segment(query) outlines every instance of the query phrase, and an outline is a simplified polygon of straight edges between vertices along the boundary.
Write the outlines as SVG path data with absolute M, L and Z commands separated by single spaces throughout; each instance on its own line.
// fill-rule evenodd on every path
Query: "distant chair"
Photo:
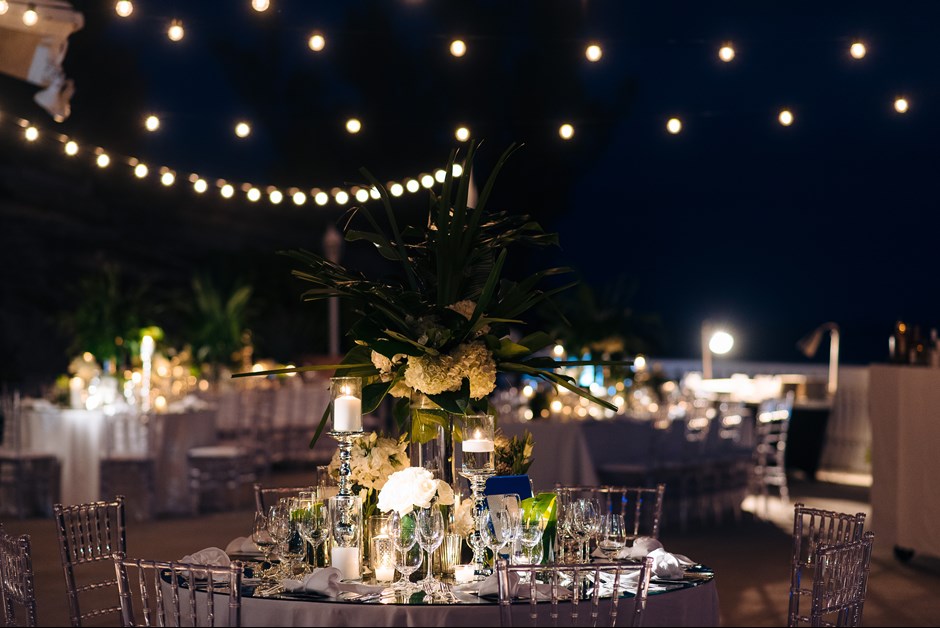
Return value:
M 785 503 L 789 501 L 785 460 L 785 454 L 793 404 L 793 393 L 789 392 L 784 399 L 770 400 L 761 403 L 758 410 L 755 427 L 755 446 L 752 458 L 750 485 L 750 493 L 763 499 L 765 514 L 769 495 L 769 487 L 773 486 L 777 488 L 780 499 Z
M 268 503 L 268 498 L 274 498 L 274 501 L 281 498 L 288 497 L 297 497 L 301 491 L 315 491 L 316 487 L 312 486 L 300 487 L 265 487 L 259 483 L 253 484 L 255 503 L 257 512 L 266 513 L 272 504 Z
M 14 537 L 6 533 L 0 523 L 0 598 L 3 602 L 4 626 L 19 626 L 16 616 L 16 606 L 23 607 L 25 614 L 25 626 L 37 626 L 37 612 L 31 551 L 30 536 L 25 534 L 18 537 Z
M 658 539 L 659 535 L 664 501 L 665 484 L 660 483 L 655 488 L 615 486 L 570 486 L 556 485 L 556 492 L 562 491 L 572 495 L 593 497 L 597 499 L 602 513 L 610 513 L 622 514 L 628 530 L 632 530 L 633 537 L 646 536 Z
M 796 626 L 801 622 L 810 622 L 806 611 L 800 609 L 802 598 L 812 596 L 814 601 L 811 614 L 815 612 L 818 604 L 823 604 L 822 598 L 832 597 L 833 583 L 828 582 L 835 570 L 848 569 L 844 567 L 831 567 L 823 563 L 820 554 L 823 550 L 863 541 L 866 514 L 862 513 L 848 514 L 807 507 L 798 502 L 794 507 L 793 548 L 791 563 L 791 582 L 789 596 L 789 626 Z M 853 559 L 859 553 L 855 550 L 845 550 L 846 557 L 839 553 L 834 560 L 844 561 Z M 868 557 L 864 567 L 866 588 L 871 546 L 869 542 L 867 551 Z M 815 589 L 817 585 L 822 587 L 821 600 L 816 600 Z M 838 601 L 833 597 L 824 603 L 827 609 Z M 805 586 L 804 581 L 808 575 L 813 587 Z M 861 601 L 857 612 L 861 615 Z M 835 625 L 858 625 L 852 623 Z M 846 576 L 855 574 L 846 572 Z M 862 602 L 865 595 L 862 590 Z M 851 601 L 846 597 L 846 604 Z M 812 625 L 827 625 L 816 623 Z
M 112 556 L 119 593 L 121 626 L 214 626 L 218 624 L 233 627 L 241 626 L 241 587 L 244 567 L 237 561 L 226 567 L 125 558 L 120 552 Z M 129 571 L 136 574 L 129 577 Z
M 149 442 L 148 417 L 139 415 L 134 410 L 115 414 L 106 418 L 105 430 L 106 442 L 105 454 L 99 460 L 99 495 L 104 496 L 121 494 L 129 496 L 126 502 L 127 512 L 132 519 L 138 521 L 148 520 L 152 518 L 157 508 L 156 473 L 156 460 L 149 452 Z
M 124 497 L 119 495 L 111 502 L 102 501 L 76 505 L 55 504 L 54 511 L 61 561 L 65 577 L 71 626 L 82 627 L 82 621 L 89 618 L 120 613 L 120 606 L 116 605 L 82 612 L 79 598 L 85 593 L 110 588 L 117 590 L 117 581 L 109 570 L 98 570 L 95 565 L 103 566 L 105 560 L 110 562 L 114 553 L 126 552 L 126 531 Z M 78 585 L 76 578 L 76 567 L 89 580 L 110 573 L 110 579 Z
M 218 500 L 217 505 L 234 511 L 242 505 L 242 487 L 254 482 L 257 478 L 251 456 L 244 449 L 234 446 L 208 446 L 192 448 L 187 453 L 187 460 L 192 514 L 197 514 L 203 510 L 205 496 Z
M 574 626 L 585 625 L 617 626 L 622 604 L 627 604 L 624 614 L 629 613 L 630 620 L 619 625 L 641 626 L 646 606 L 653 558 L 647 556 L 637 573 L 636 566 L 622 563 L 512 565 L 502 559 L 496 562 L 496 572 L 501 626 L 513 627 L 512 608 L 524 605 L 528 606 L 528 625 Z M 586 579 L 591 582 L 609 582 L 609 586 L 595 586 L 585 591 L 580 587 L 567 588 L 566 583 L 579 582 Z M 625 593 L 633 593 L 632 603 L 620 597 Z M 589 621 L 585 623 L 585 615 L 589 616 Z M 519 597 L 528 598 L 522 602 Z
M 22 404 L 19 392 L 5 393 L 0 394 L 0 423 L 3 429 L 3 439 L 0 445 L 0 513 L 22 518 L 40 513 L 46 516 L 50 516 L 52 505 L 60 499 L 61 467 L 59 459 L 53 455 L 28 451 L 23 442 L 24 429 Z

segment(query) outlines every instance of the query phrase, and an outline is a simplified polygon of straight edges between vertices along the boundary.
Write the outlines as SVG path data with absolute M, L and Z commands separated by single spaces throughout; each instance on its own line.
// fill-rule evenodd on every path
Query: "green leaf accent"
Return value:
M 387 382 L 380 382 L 363 386 L 362 391 L 362 412 L 365 414 L 375 411 L 388 393 L 394 383 L 394 380 Z

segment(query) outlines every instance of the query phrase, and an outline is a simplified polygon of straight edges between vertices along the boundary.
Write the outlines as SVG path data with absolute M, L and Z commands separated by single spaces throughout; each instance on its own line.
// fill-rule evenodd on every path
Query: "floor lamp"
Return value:
M 834 395 L 838 386 L 839 335 L 839 326 L 833 322 L 828 322 L 821 325 L 800 340 L 797 345 L 803 354 L 810 358 L 815 355 L 824 334 L 828 331 L 830 335 L 830 353 L 827 391 L 830 396 Z

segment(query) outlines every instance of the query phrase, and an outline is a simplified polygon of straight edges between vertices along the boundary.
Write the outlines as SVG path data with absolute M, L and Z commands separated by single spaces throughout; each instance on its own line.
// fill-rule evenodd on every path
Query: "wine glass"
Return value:
M 268 518 L 263 512 L 255 512 L 252 534 L 252 540 L 262 552 L 264 562 L 267 563 L 267 568 L 262 571 L 261 576 L 262 580 L 269 580 L 274 572 L 270 556 L 276 545 L 276 541 L 271 534 L 269 529 Z
M 621 550 L 626 546 L 627 534 L 625 523 L 622 515 L 614 513 L 607 513 L 602 516 L 598 536 L 598 548 L 608 560 L 616 560 Z
M 594 499 L 584 498 L 579 498 L 573 505 L 573 531 L 580 542 L 580 558 L 581 562 L 589 562 L 589 540 L 597 534 L 600 523 L 599 509 Z
M 276 554 L 282 561 L 278 571 L 284 572 L 286 576 L 290 576 L 290 567 L 284 564 L 284 560 L 287 556 L 287 544 L 291 534 L 290 513 L 284 500 L 279 500 L 278 503 L 270 508 L 267 519 L 269 532 L 275 543 Z
M 402 577 L 392 585 L 392 588 L 398 591 L 407 591 L 416 586 L 410 582 L 410 576 L 421 567 L 423 559 L 423 551 L 420 545 L 414 542 L 409 546 L 395 544 L 395 567 Z
M 541 546 L 544 526 L 544 518 L 537 514 L 530 514 L 521 518 L 520 527 L 519 541 L 523 547 L 523 561 L 531 564 L 535 564 L 533 549 L 537 546 Z
M 393 510 L 389 515 L 386 525 L 386 529 L 392 541 L 396 556 L 396 569 L 402 574 L 402 578 L 393 583 L 392 588 L 398 590 L 411 588 L 409 577 L 421 564 L 422 551 L 419 545 L 417 552 L 418 556 L 416 562 L 411 550 L 417 545 L 416 532 L 416 516 L 414 512 L 403 515 Z
M 417 541 L 427 554 L 427 570 L 426 577 L 420 581 L 425 586 L 438 584 L 432 573 L 432 560 L 431 555 L 442 543 L 445 531 L 443 517 L 439 509 L 435 504 L 428 508 L 418 509 L 415 528 Z
M 307 505 L 305 515 L 299 520 L 298 530 L 303 540 L 311 545 L 314 558 L 314 568 L 316 565 L 316 556 L 318 547 L 328 539 L 330 534 L 330 516 L 329 509 L 325 503 L 316 501 Z
M 494 524 L 494 516 L 492 512 L 488 510 L 480 515 L 479 529 L 482 541 L 493 554 L 493 564 L 494 570 L 496 561 L 499 555 L 499 551 L 505 544 L 502 535 L 497 534 Z

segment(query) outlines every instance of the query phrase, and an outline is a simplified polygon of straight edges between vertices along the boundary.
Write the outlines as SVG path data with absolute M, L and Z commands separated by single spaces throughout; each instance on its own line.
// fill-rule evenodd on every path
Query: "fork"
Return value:
M 443 582 L 439 582 L 439 590 L 442 596 L 446 601 L 450 603 L 454 603 L 458 602 L 457 598 L 453 592 L 453 588 L 451 584 Z

